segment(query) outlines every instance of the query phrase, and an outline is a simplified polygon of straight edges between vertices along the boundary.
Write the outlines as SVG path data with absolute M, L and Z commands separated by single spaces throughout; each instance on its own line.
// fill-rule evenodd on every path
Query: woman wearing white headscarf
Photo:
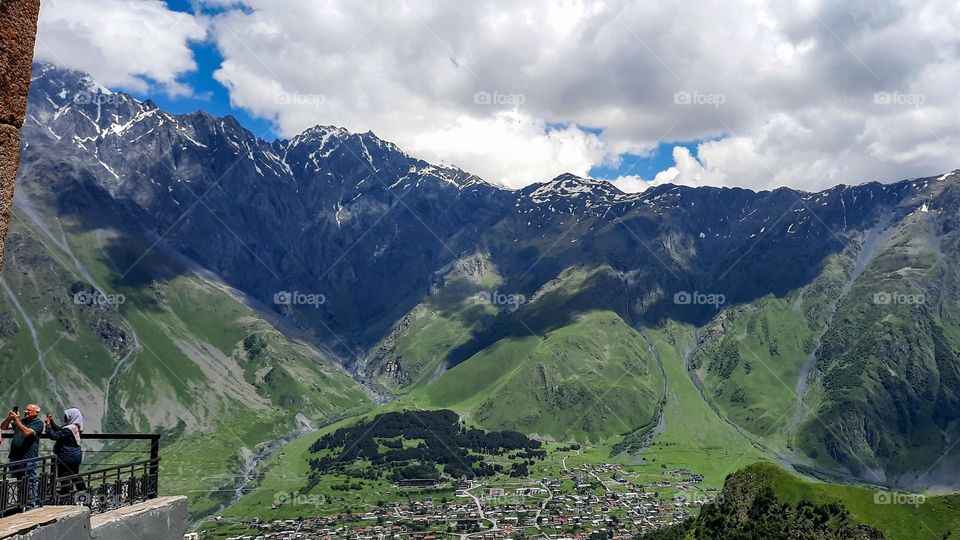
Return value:
M 64 426 L 58 426 L 51 415 L 47 415 L 44 435 L 55 442 L 53 451 L 57 459 L 57 476 L 61 494 L 76 490 L 81 491 L 85 489 L 83 482 L 78 478 L 61 481 L 78 473 L 82 462 L 81 436 L 84 422 L 81 411 L 76 408 L 68 408 L 64 414 Z

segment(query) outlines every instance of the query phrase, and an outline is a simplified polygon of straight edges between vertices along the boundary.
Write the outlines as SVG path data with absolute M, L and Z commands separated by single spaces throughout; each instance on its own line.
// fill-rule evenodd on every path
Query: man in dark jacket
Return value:
M 39 456 L 39 439 L 43 432 L 43 422 L 40 417 L 41 409 L 38 404 L 28 404 L 25 408 L 22 419 L 18 410 L 11 410 L 6 419 L 0 425 L 2 429 L 14 429 L 9 454 L 9 462 L 28 460 L 11 468 L 11 475 L 18 480 L 26 478 L 26 498 L 24 502 L 26 507 L 35 507 L 38 503 L 38 466 L 36 460 Z

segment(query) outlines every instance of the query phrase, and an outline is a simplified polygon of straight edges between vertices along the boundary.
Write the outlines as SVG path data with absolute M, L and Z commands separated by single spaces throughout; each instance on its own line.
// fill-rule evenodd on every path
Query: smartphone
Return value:
M 19 408 L 18 406 L 14 406 L 12 410 L 16 413 L 19 413 Z

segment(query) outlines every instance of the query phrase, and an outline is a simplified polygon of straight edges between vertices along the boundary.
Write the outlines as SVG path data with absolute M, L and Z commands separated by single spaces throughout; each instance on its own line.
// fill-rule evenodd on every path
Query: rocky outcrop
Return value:
M 10 219 L 12 214 L 14 189 L 20 154 L 19 147 L 19 133 L 16 127 L 6 124 L 0 124 L 0 266 L 2 266 L 5 243 Z
M 0 96 L 0 266 L 2 266 L 5 241 L 13 205 L 13 197 L 17 166 L 19 162 L 19 129 L 24 123 L 39 10 L 39 0 L 0 0 Z

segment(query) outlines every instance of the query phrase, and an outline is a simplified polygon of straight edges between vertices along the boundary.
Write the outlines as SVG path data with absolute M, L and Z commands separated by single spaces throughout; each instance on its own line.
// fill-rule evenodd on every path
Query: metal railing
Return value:
M 155 471 L 158 465 L 158 460 L 144 460 L 64 477 L 55 478 L 55 488 L 54 503 L 60 505 L 87 505 L 93 513 L 103 512 L 155 498 L 158 491 L 158 480 Z
M 47 455 L 32 459 L 0 464 L 0 516 L 5 516 L 39 506 L 50 505 L 83 505 L 89 507 L 93 513 L 103 512 L 155 498 L 158 494 L 159 460 L 159 434 L 83 434 L 83 440 L 112 440 L 119 441 L 142 440 L 150 442 L 148 459 L 104 467 L 67 476 L 59 476 L 55 456 Z
M 15 461 L 0 465 L 0 516 L 4 516 L 37 506 L 42 505 L 44 501 L 52 500 L 54 483 L 56 476 L 55 456 L 45 456 L 37 458 Z

